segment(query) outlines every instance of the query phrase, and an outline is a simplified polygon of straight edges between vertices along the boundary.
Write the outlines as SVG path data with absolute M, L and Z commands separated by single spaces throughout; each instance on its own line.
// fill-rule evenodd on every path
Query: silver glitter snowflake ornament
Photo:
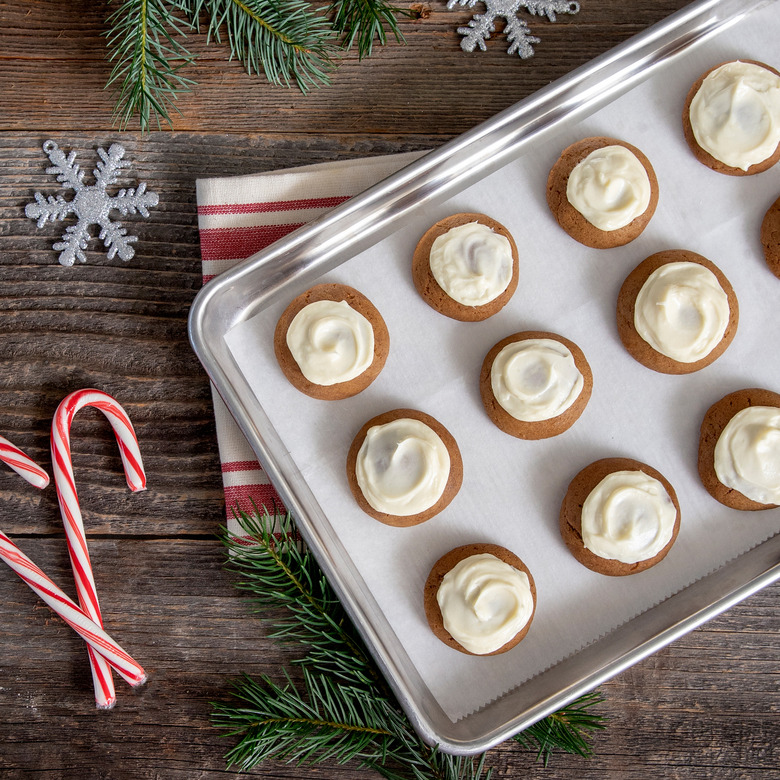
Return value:
M 524 20 L 518 17 L 519 10 L 524 7 L 530 15 L 545 16 L 551 22 L 555 22 L 558 13 L 575 14 L 580 10 L 579 3 L 566 0 L 483 0 L 486 8 L 485 14 L 475 14 L 466 27 L 461 27 L 456 31 L 462 36 L 461 47 L 464 51 L 473 52 L 477 46 L 482 50 L 486 50 L 485 42 L 495 30 L 495 20 L 502 17 L 506 22 L 504 31 L 509 42 L 508 54 L 518 53 L 522 59 L 531 58 L 534 53 L 533 44 L 539 43 L 540 39 L 530 34 L 530 28 Z M 458 5 L 473 8 L 479 0 L 448 0 L 447 7 L 449 11 Z
M 107 255 L 109 260 L 118 255 L 124 262 L 129 260 L 136 254 L 131 244 L 137 240 L 136 236 L 129 236 L 120 222 L 111 219 L 110 211 L 118 211 L 123 215 L 139 213 L 144 217 L 149 217 L 148 208 L 159 204 L 158 194 L 146 190 L 146 184 L 142 182 L 137 188 L 121 189 L 112 197 L 106 190 L 116 182 L 119 172 L 131 164 L 124 159 L 125 149 L 119 144 L 112 144 L 107 151 L 100 147 L 97 151 L 101 159 L 92 173 L 96 183 L 87 186 L 83 181 L 85 173 L 75 162 L 75 151 L 66 156 L 54 141 L 48 140 L 42 146 L 53 165 L 45 170 L 49 174 L 56 174 L 64 189 L 72 189 L 76 196 L 68 202 L 62 195 L 44 197 L 40 192 L 35 192 L 35 201 L 26 205 L 25 215 L 36 220 L 39 228 L 49 221 L 56 222 L 73 213 L 77 218 L 76 224 L 67 227 L 61 242 L 53 243 L 53 249 L 60 251 L 59 262 L 64 266 L 71 266 L 77 261 L 86 262 L 85 252 L 90 236 L 90 225 L 100 226 L 99 236 L 108 250 Z

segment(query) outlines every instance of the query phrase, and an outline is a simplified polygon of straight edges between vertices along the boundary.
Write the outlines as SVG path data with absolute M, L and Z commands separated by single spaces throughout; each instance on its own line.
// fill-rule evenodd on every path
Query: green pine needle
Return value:
M 333 31 L 327 20 L 307 0 L 286 0 L 282 3 L 277 0 L 180 0 L 193 24 L 198 28 L 201 12 L 207 17 L 208 37 L 220 43 L 224 33 L 232 56 L 243 63 L 249 73 L 264 73 L 271 83 L 288 87 L 294 84 L 304 93 L 311 87 L 329 83 L 327 72 L 334 67 L 333 58 L 338 48 L 333 38 Z
M 291 643 L 303 654 L 293 662 L 299 666 L 302 682 L 296 683 L 286 671 L 282 685 L 263 675 L 258 681 L 246 676 L 233 683 L 234 701 L 213 704 L 213 724 L 238 740 L 226 757 L 229 763 L 245 771 L 268 759 L 311 765 L 327 760 L 339 763 L 355 762 L 389 780 L 489 780 L 492 770 L 485 768 L 486 754 L 475 757 L 450 756 L 423 743 L 398 705 L 322 572 L 298 537 L 291 516 L 272 515 L 255 507 L 255 513 L 235 512 L 245 537 L 235 537 L 225 530 L 222 537 L 229 553 L 228 566 L 240 577 L 237 587 L 251 594 L 256 611 L 273 627 L 272 636 Z M 535 751 L 546 764 L 555 749 L 590 756 L 589 733 L 604 727 L 604 718 L 589 709 L 603 698 L 593 692 L 514 737 L 518 743 Z
M 179 73 L 179 69 L 191 63 L 192 57 L 179 39 L 186 37 L 183 29 L 188 26 L 175 16 L 166 0 L 125 0 L 108 18 L 107 47 L 109 51 L 109 61 L 115 64 L 105 87 L 120 83 L 114 114 L 121 130 L 125 128 L 134 115 L 138 115 L 141 130 L 148 130 L 153 115 L 159 129 L 161 118 L 170 124 L 169 108 L 177 109 L 173 102 L 181 92 L 186 91 L 196 83 Z
M 546 766 L 555 749 L 589 758 L 592 754 L 592 747 L 589 741 L 590 732 L 606 728 L 606 716 L 591 712 L 591 708 L 603 701 L 603 697 L 597 690 L 586 694 L 571 704 L 519 733 L 513 738 L 523 747 L 536 750 L 537 758 Z
M 333 0 L 327 12 L 332 15 L 332 22 L 334 29 L 343 35 L 343 48 L 350 49 L 357 40 L 358 56 L 362 59 L 372 54 L 374 40 L 378 41 L 380 45 L 386 45 L 388 32 L 392 34 L 397 42 L 402 44 L 405 40 L 399 27 L 397 17 L 401 16 L 412 17 L 412 12 L 390 5 L 382 0 Z
M 294 86 L 306 93 L 310 88 L 330 84 L 329 73 L 336 65 L 337 54 L 357 42 L 360 59 L 371 54 L 374 40 L 384 45 L 391 33 L 399 43 L 403 41 L 397 18 L 411 14 L 382 0 L 332 0 L 330 7 L 324 10 L 308 0 L 122 0 L 108 17 L 106 30 L 108 58 L 114 65 L 106 86 L 118 85 L 114 115 L 123 130 L 135 115 L 143 131 L 148 130 L 153 119 L 160 128 L 161 119 L 171 125 L 170 110 L 178 110 L 174 102 L 181 93 L 197 86 L 195 81 L 181 74 L 180 70 L 195 61 L 184 43 L 187 32 L 200 31 L 202 23 L 207 31 L 207 40 L 221 43 L 224 37 L 231 57 L 240 60 L 250 74 L 263 74 L 274 85 L 286 87 Z

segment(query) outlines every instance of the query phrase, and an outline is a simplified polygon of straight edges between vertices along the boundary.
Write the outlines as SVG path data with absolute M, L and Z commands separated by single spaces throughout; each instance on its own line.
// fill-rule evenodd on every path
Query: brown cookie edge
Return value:
M 517 645 L 528 633 L 536 611 L 537 597 L 535 581 L 530 571 L 521 559 L 514 553 L 502 546 L 488 543 L 472 543 L 455 548 L 440 558 L 432 567 L 425 584 L 423 595 L 425 614 L 432 631 L 443 643 L 464 654 L 481 657 L 503 654 Z M 483 553 L 489 553 L 528 575 L 534 607 L 527 623 L 511 640 L 496 650 L 486 654 L 475 654 L 465 648 L 452 637 L 444 626 L 440 608 L 436 597 L 443 578 L 458 563 L 466 558 Z
M 562 538 L 570 551 L 577 560 L 588 569 L 607 576 L 627 576 L 644 571 L 656 565 L 664 559 L 674 544 L 680 529 L 681 515 L 679 503 L 676 493 L 670 482 L 655 468 L 636 460 L 623 457 L 613 457 L 594 461 L 577 473 L 571 481 L 563 498 L 559 518 L 559 525 Z M 662 550 L 652 558 L 630 564 L 598 556 L 585 547 L 582 538 L 581 512 L 584 502 L 593 489 L 609 474 L 625 470 L 642 472 L 660 481 L 666 490 L 677 511 L 672 537 Z
M 417 410 L 406 408 L 401 408 L 385 412 L 367 421 L 360 429 L 354 438 L 349 448 L 346 461 L 346 471 L 349 487 L 358 505 L 365 513 L 384 524 L 396 527 L 410 527 L 426 521 L 439 514 L 450 504 L 460 490 L 463 478 L 463 464 L 461 454 L 455 439 L 446 427 L 432 416 Z M 376 510 L 367 502 L 357 481 L 356 474 L 356 462 L 358 453 L 369 429 L 375 425 L 380 425 L 402 418 L 412 418 L 421 421 L 437 433 L 447 449 L 450 457 L 450 471 L 444 491 L 438 501 L 430 508 L 414 515 L 400 516 L 383 513 Z

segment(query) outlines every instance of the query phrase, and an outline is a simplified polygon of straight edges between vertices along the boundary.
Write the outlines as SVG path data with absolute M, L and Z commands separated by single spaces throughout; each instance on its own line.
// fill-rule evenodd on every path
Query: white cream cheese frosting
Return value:
M 730 322 L 730 310 L 728 296 L 711 270 L 698 263 L 683 261 L 668 263 L 655 270 L 647 279 L 637 295 L 634 312 L 634 325 L 638 333 L 653 349 L 679 362 L 692 363 L 705 358 L 721 341 Z
M 689 113 L 690 126 L 697 143 L 714 158 L 728 166 L 746 171 L 753 165 L 760 163 L 772 156 L 780 142 L 780 77 L 764 67 L 750 63 L 735 61 L 720 66 L 706 76 L 690 104 Z
M 611 231 L 624 227 L 646 211 L 651 200 L 651 183 L 646 170 L 638 158 L 628 149 L 619 145 L 610 145 L 593 151 L 575 166 L 568 177 L 566 193 L 569 203 L 589 222 L 600 230 Z
M 572 353 L 564 344 L 552 339 L 535 338 L 513 342 L 505 346 L 494 359 L 491 369 L 491 387 L 494 396 L 502 408 L 515 419 L 527 422 L 545 421 L 558 416 L 568 409 L 578 398 L 584 386 L 584 379 L 575 362 Z
M 453 228 L 437 237 L 431 246 L 429 262 L 432 275 L 446 294 L 459 303 L 469 306 L 482 306 L 498 298 L 509 286 L 513 273 L 513 261 L 512 248 L 508 239 L 487 226 L 477 222 L 472 222 Z
M 436 596 L 443 620 L 444 627 L 459 644 L 472 653 L 482 655 L 497 651 L 524 628 L 532 616 L 534 609 L 533 596 L 527 574 L 515 568 L 489 553 L 481 553 L 469 557 L 456 564 L 443 578 Z
M 672 537 L 677 515 L 677 510 L 662 483 L 641 471 L 616 471 L 605 477 L 590 493 L 583 504 L 582 513 L 582 535 L 584 546 L 598 556 L 629 564 L 653 558 L 668 544 Z
M 737 490 L 748 498 L 759 503 L 780 505 L 780 409 L 776 407 L 752 406 L 740 411 L 727 423 L 716 444 L 714 454 L 714 465 L 717 478 L 724 486 Z
M 286 333 L 286 343 L 295 361 L 306 379 L 315 384 L 327 386 L 352 380 L 364 372 L 374 360 L 374 336 L 373 327 L 366 317 L 354 309 L 345 301 L 322 300 L 308 304 L 295 315 Z
M 396 516 L 411 516 L 429 509 L 442 497 L 448 481 L 450 470 L 450 458 L 448 449 L 438 434 L 422 421 L 412 418 L 402 418 L 370 427 L 357 455 L 356 466 L 356 480 L 367 502 L 376 511 Z

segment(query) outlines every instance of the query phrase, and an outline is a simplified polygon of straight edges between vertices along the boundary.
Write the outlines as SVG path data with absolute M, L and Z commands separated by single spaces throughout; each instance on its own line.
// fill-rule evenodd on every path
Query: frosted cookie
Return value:
M 680 524 L 680 510 L 675 490 L 662 474 L 646 464 L 627 458 L 608 458 L 593 462 L 577 474 L 571 482 L 562 502 L 559 521 L 562 538 L 576 559 L 586 567 L 602 574 L 613 576 L 631 575 L 656 565 L 667 555 L 678 535 Z
M 725 351 L 735 336 L 739 318 L 738 302 L 733 289 L 725 275 L 709 260 L 693 252 L 682 250 L 667 250 L 650 256 L 637 266 L 624 281 L 617 299 L 617 323 L 620 339 L 628 351 L 638 362 L 658 372 L 670 374 L 684 374 L 697 371 L 713 362 Z
M 445 427 L 430 415 L 411 409 L 396 409 L 382 414 L 370 420 L 359 430 L 348 451 L 346 469 L 350 488 L 360 508 L 375 519 L 392 526 L 412 526 L 430 519 L 447 507 L 460 489 L 463 475 L 462 459 L 455 439 Z
M 475 213 L 460 213 L 448 217 L 436 223 L 422 236 L 415 249 L 412 261 L 412 274 L 415 287 L 421 296 L 432 308 L 453 319 L 472 322 L 485 320 L 503 308 L 515 292 L 518 282 L 519 265 L 517 245 L 506 227 L 486 215 Z
M 610 248 L 625 245 L 640 235 L 652 217 L 658 202 L 658 182 L 652 166 L 646 156 L 637 148 L 623 141 L 605 137 L 594 137 L 584 139 L 566 148 L 550 171 L 547 184 L 547 203 L 558 224 L 573 238 L 584 245 L 595 248 Z
M 536 587 L 532 575 L 521 559 L 509 550 L 495 544 L 469 544 L 452 550 L 437 561 L 432 568 L 424 588 L 424 605 L 426 617 L 433 632 L 442 642 L 463 653 L 474 655 L 496 655 L 514 648 L 526 635 L 532 622 L 536 605 Z
M 740 510 L 762 510 L 780 505 L 780 394 L 763 389 L 752 388 L 737 391 L 727 395 L 708 409 L 703 419 L 700 435 L 698 462 L 699 475 L 704 486 L 711 495 L 722 504 Z
M 389 335 L 383 318 L 368 298 L 349 286 L 337 284 L 322 284 L 311 289 L 294 299 L 284 311 L 277 324 L 274 336 L 274 348 L 278 363 L 287 379 L 301 392 L 319 400 L 336 400 L 353 396 L 368 387 L 378 375 L 385 363 L 389 349 Z
M 769 208 L 762 221 L 760 237 L 766 262 L 768 266 L 774 275 L 780 278 L 780 197 Z
M 497 427 L 508 434 L 524 439 L 540 439 L 555 436 L 567 430 L 582 414 L 591 396 L 593 382 L 591 369 L 584 355 L 577 345 L 557 334 L 538 331 L 527 331 L 514 334 L 498 342 L 487 354 L 483 362 L 480 378 L 480 392 L 486 412 Z
M 739 176 L 757 174 L 773 166 L 780 158 L 780 72 L 760 62 L 737 60 L 720 64 L 705 73 L 694 83 L 687 96 L 683 111 L 683 129 L 685 138 L 695 157 L 703 164 L 720 173 Z

